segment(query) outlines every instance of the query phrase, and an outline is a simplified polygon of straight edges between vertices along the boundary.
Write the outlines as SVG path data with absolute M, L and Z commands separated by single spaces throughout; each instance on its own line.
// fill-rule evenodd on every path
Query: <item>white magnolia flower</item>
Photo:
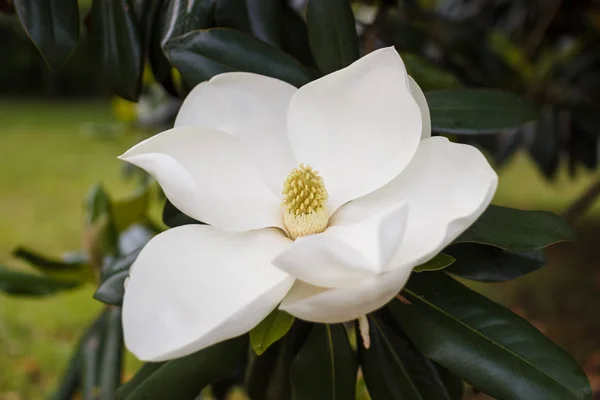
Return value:
M 123 304 L 124 338 L 129 349 L 141 359 L 155 361 L 179 357 L 250 330 L 276 307 L 307 321 L 334 323 L 356 319 L 388 303 L 404 285 L 414 267 L 431 259 L 478 218 L 491 201 L 498 178 L 478 149 L 430 135 L 430 116 L 424 95 L 392 47 L 373 52 L 345 68 L 297 89 L 280 80 L 249 73 L 225 73 L 199 85 L 187 97 L 178 115 L 175 127 L 136 145 L 120 158 L 152 173 L 172 203 L 188 215 L 211 226 L 191 225 L 173 228 L 151 239 L 132 266 Z

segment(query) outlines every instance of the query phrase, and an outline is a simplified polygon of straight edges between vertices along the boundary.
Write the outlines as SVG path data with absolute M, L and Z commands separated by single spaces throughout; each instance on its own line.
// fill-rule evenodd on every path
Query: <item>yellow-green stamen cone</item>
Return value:
M 311 167 L 300 164 L 298 167 L 293 169 L 285 181 L 283 190 L 284 224 L 288 231 L 291 238 L 295 240 L 298 237 L 323 232 L 326 228 L 328 223 L 329 217 L 326 207 L 326 203 L 328 196 L 322 177 L 318 175 L 318 171 L 313 170 Z

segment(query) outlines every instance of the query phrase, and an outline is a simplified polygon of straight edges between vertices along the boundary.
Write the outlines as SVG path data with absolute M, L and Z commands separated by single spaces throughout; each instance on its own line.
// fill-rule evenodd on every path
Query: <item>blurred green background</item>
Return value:
M 61 71 L 50 71 L 22 30 L 15 16 L 0 15 L 0 36 L 3 60 L 0 64 L 0 263 L 26 267 L 10 256 L 16 246 L 23 245 L 57 257 L 66 250 L 81 248 L 83 237 L 83 199 L 90 187 L 99 181 L 116 199 L 130 192 L 133 186 L 122 178 L 122 164 L 115 158 L 137 140 L 137 133 L 125 120 L 132 111 L 132 105 L 116 101 L 108 95 L 94 67 L 94 60 L 86 43 L 79 47 L 73 57 Z M 577 223 L 578 245 L 566 244 L 549 249 L 550 262 L 548 267 L 509 283 L 481 285 L 475 287 L 520 313 L 567 350 L 585 367 L 594 388 L 599 388 L 600 362 L 600 322 L 596 316 L 600 301 L 600 259 L 597 244 L 600 231 L 600 201 Z M 12 297 L 0 294 L 0 400 L 42 399 L 51 391 L 65 366 L 77 338 L 103 306 L 91 297 L 95 288 L 90 284 L 83 288 L 41 300 Z M 499 169 L 500 183 L 494 203 L 518 208 L 548 210 L 561 214 L 600 177 L 599 171 L 577 170 L 573 178 L 562 165 L 554 182 L 547 181 L 524 151 L 519 151 Z M 128 355 L 126 374 L 135 371 L 136 361 Z

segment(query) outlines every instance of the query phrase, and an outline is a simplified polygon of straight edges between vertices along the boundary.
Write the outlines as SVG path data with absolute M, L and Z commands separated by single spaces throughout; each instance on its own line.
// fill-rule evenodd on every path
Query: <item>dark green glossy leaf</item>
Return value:
M 80 23 L 78 5 L 77 0 L 14 0 L 14 7 L 25 30 L 51 68 L 55 69 L 59 68 L 68 60 L 78 44 Z
M 80 269 L 86 265 L 79 260 L 75 260 L 75 262 L 68 262 L 66 261 L 53 259 L 23 247 L 18 247 L 12 253 L 15 258 L 18 258 L 23 260 L 42 271 L 46 270 L 49 271 L 67 271 Z
M 215 9 L 215 16 L 216 26 L 221 27 L 234 29 L 248 34 L 252 34 L 252 30 L 249 18 L 247 3 L 248 0 L 214 0 L 216 4 Z
M 413 274 L 402 293 L 412 304 L 407 304 L 394 300 L 387 307 L 396 321 L 421 353 L 442 365 L 457 376 L 498 400 L 544 400 L 591 399 L 591 390 L 585 374 L 572 358 L 526 321 L 510 311 L 469 289 L 442 272 L 433 272 L 428 274 Z
M 205 29 L 214 26 L 215 0 L 170 0 L 167 4 L 166 11 L 163 17 L 160 43 L 163 48 L 172 38 L 186 34 L 194 30 Z
M 91 329 L 85 338 L 82 347 L 81 365 L 82 373 L 81 395 L 84 400 L 96 400 L 99 387 L 98 388 L 100 373 L 101 354 L 106 334 L 106 327 L 107 313 L 103 312 L 97 323 L 93 324 Z
M 52 400 L 72 400 L 79 389 L 82 382 L 82 368 L 84 364 L 83 355 L 87 344 L 90 337 L 102 332 L 106 323 L 106 311 L 105 309 L 87 329 L 81 337 L 73 353 L 65 371 L 62 375 L 61 379 L 56 390 L 52 396 Z
M 431 271 L 435 271 L 443 269 L 449 266 L 455 262 L 455 258 L 449 255 L 442 253 L 440 253 L 432 259 L 425 263 L 418 266 L 412 270 L 416 272 Z
M 454 377 L 450 387 L 446 386 L 448 378 L 453 379 L 446 372 L 440 373 L 440 368 L 432 361 L 422 355 L 398 327 L 387 322 L 384 313 L 378 312 L 369 316 L 370 347 L 366 349 L 359 334 L 358 354 L 365 381 L 370 395 L 373 400 L 460 400 L 462 396 L 462 383 L 459 379 Z
M 442 380 L 446 389 L 452 400 L 462 400 L 464 394 L 465 386 L 462 380 L 448 370 L 437 363 L 433 362 L 435 366 L 440 379 Z
M 122 256 L 116 258 L 109 263 L 104 266 L 101 271 L 101 282 L 103 282 L 116 273 L 123 271 L 128 271 L 133 262 L 135 261 L 141 251 L 143 246 L 129 253 Z
M 238 366 L 240 361 L 244 357 L 247 347 L 247 337 L 241 336 L 217 344 L 187 356 L 170 361 L 162 365 L 132 390 L 119 389 L 117 393 L 117 399 L 139 400 L 194 399 L 201 391 L 205 387 L 230 376 Z M 129 392 L 125 398 L 124 392 Z
M 329 325 L 325 324 L 315 324 L 291 366 L 290 374 L 293 388 L 293 399 L 298 400 L 343 400 L 355 398 L 356 381 L 358 368 L 357 356 L 352 349 L 345 329 L 342 324 Z
M 123 333 L 121 321 L 121 307 L 109 307 L 107 312 L 106 335 L 102 349 L 99 380 L 100 396 L 100 400 L 113 400 L 116 396 L 116 390 L 120 386 L 123 364 L 123 353 L 124 349 L 123 338 Z
M 163 86 L 168 93 L 174 96 L 177 95 L 171 73 L 172 68 L 163 50 L 161 42 L 162 38 L 162 31 L 167 25 L 167 11 L 172 2 L 168 0 L 155 0 L 153 3 L 153 9 L 148 12 L 148 22 L 145 26 L 145 40 L 147 44 L 147 56 L 154 79 Z M 156 28 L 161 27 L 162 29 Z
M 246 375 L 245 384 L 246 389 L 249 395 L 252 400 L 275 400 L 288 399 L 292 398 L 292 389 L 290 373 L 291 366 L 311 331 L 314 324 L 312 324 L 296 319 L 288 333 L 280 340 L 271 345 L 262 355 L 258 356 L 251 352 Z
M 560 131 L 562 127 L 559 121 L 558 110 L 548 107 L 543 110 L 543 117 L 532 127 L 531 132 L 533 139 L 527 146 L 529 153 L 546 177 L 550 179 L 554 177 L 559 164 L 562 131 Z
M 179 210 L 167 199 L 163 207 L 162 219 L 164 224 L 171 228 L 184 225 L 195 224 L 205 224 L 188 216 Z
M 52 400 L 72 400 L 79 388 L 81 381 L 81 343 L 79 343 L 76 350 L 72 355 L 65 370 L 61 375 L 58 385 L 51 397 Z
M 260 323 L 250 331 L 250 342 L 257 355 L 261 355 L 267 348 L 280 339 L 290 330 L 295 318 L 286 312 L 275 309 Z
M 168 362 L 158 362 L 156 363 L 146 363 L 141 366 L 133 377 L 127 382 L 118 388 L 117 395 L 117 399 L 125 399 L 141 384 L 148 378 Z
M 91 37 L 99 55 L 100 67 L 108 87 L 116 94 L 130 101 L 136 101 L 140 93 L 144 58 L 144 45 L 133 5 L 131 0 L 94 0 L 92 4 L 91 19 L 92 17 Z
M 518 127 L 528 122 L 539 118 L 539 113 L 534 104 L 517 95 L 497 90 L 485 89 L 448 89 L 444 90 L 426 92 L 427 101 L 430 109 L 432 126 L 433 131 L 445 133 L 465 134 L 492 133 Z
M 47 277 L 64 281 L 85 281 L 91 278 L 92 271 L 90 271 L 87 260 L 80 257 L 69 259 L 69 255 L 60 259 L 54 259 L 22 247 L 18 247 L 13 252 L 13 256 L 26 262 L 41 272 Z
M 263 42 L 243 33 L 229 29 L 222 29 L 219 28 L 192 32 L 171 40 L 166 47 L 166 52 L 173 64 L 181 73 L 188 84 L 193 85 L 209 79 L 215 75 L 223 72 L 240 71 L 251 72 L 273 77 L 286 81 L 296 86 L 301 86 L 308 82 L 312 79 L 310 73 L 299 63 L 289 55 Z
M 282 13 L 280 22 L 281 26 L 281 48 L 286 52 L 294 57 L 304 65 L 312 68 L 316 68 L 316 64 L 310 48 L 308 37 L 308 30 L 305 21 L 289 6 L 284 6 Z
M 155 23 L 157 15 L 163 4 L 169 0 L 132 0 L 134 12 L 137 22 L 138 30 L 140 34 L 143 45 L 143 49 L 145 53 L 147 52 L 153 35 L 153 31 L 156 26 Z M 155 30 L 159 32 L 159 29 Z
M 0 266 L 0 291 L 10 295 L 31 296 L 45 296 L 55 294 L 62 291 L 72 289 L 80 285 L 82 281 L 71 281 L 54 279 L 49 277 L 29 274 Z
M 444 251 L 456 258 L 456 262 L 449 267 L 446 272 L 465 278 L 478 281 L 491 282 L 498 282 L 510 280 L 537 270 L 543 267 L 546 263 L 545 256 L 542 250 L 538 250 L 529 252 L 509 252 L 497 247 L 483 245 L 476 243 L 464 243 L 449 246 Z
M 581 129 L 590 135 L 596 137 L 600 136 L 600 108 L 593 106 L 588 107 L 582 107 L 571 110 L 571 115 L 573 119 Z
M 210 385 L 210 391 L 215 400 L 226 400 L 230 399 L 229 394 L 237 387 L 241 387 L 243 384 L 248 363 L 248 358 L 251 352 L 245 351 L 243 357 L 238 358 L 238 366 L 232 370 L 230 375 L 215 382 Z
M 270 346 L 260 355 L 251 354 L 245 379 L 245 388 L 249 397 L 253 400 L 271 400 L 272 396 L 270 393 L 269 387 L 277 367 L 277 362 L 283 347 L 283 341 L 279 341 Z
M 310 47 L 320 71 L 325 75 L 348 66 L 359 58 L 359 46 L 354 17 L 348 0 L 308 0 L 306 15 Z
M 424 91 L 447 89 L 460 87 L 461 85 L 457 78 L 449 72 L 433 65 L 425 59 L 414 54 L 407 53 L 403 53 L 402 58 L 405 64 L 407 71 L 415 80 Z
M 255 37 L 275 47 L 279 47 L 281 43 L 281 17 L 284 5 L 281 0 L 246 0 L 250 25 Z
M 142 249 L 142 246 L 134 251 L 116 259 L 101 270 L 101 282 L 94 294 L 94 298 L 107 304 L 119 306 L 122 304 L 125 289 L 124 284 L 125 281 L 129 275 L 129 269 L 138 256 Z
M 149 58 L 155 78 L 172 94 L 176 94 L 176 90 L 171 76 L 172 68 L 171 64 L 164 52 L 164 49 L 169 40 L 175 37 L 183 35 L 194 30 L 205 29 L 215 26 L 215 0 L 166 0 L 157 12 L 155 26 L 158 25 L 162 29 L 155 29 L 152 34 L 151 42 L 149 52 Z
M 513 252 L 519 252 L 537 250 L 562 241 L 572 241 L 574 237 L 573 231 L 563 219 L 553 213 L 545 211 L 528 211 L 490 205 L 477 221 L 453 242 L 460 243 L 471 242 L 489 245 Z
M 584 165 L 588 170 L 595 170 L 598 163 L 598 153 L 596 147 L 598 140 L 597 130 L 585 129 L 581 124 L 581 120 L 577 120 L 572 118 L 569 125 L 569 135 L 566 145 L 569 157 L 569 171 L 572 176 L 575 176 L 576 172 L 576 165 Z

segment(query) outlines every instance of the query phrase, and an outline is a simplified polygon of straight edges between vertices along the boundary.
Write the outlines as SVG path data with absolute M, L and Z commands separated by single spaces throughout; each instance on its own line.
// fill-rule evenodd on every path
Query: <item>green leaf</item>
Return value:
M 425 263 L 418 266 L 413 269 L 414 272 L 433 271 L 441 270 L 449 266 L 455 262 L 455 258 L 449 255 L 442 253 L 440 253 L 432 259 Z
M 464 243 L 449 246 L 444 251 L 456 258 L 456 262 L 445 271 L 447 272 L 468 279 L 486 282 L 500 282 L 510 280 L 537 270 L 543 267 L 546 263 L 545 256 L 542 250 L 538 250 L 529 252 L 509 252 L 499 248 L 475 243 Z
M 141 90 L 142 74 L 144 59 L 144 45 L 131 0 L 94 0 L 92 4 L 91 17 L 92 25 L 90 33 L 93 44 L 99 54 L 100 69 L 109 88 L 116 94 L 130 101 L 137 101 Z
M 504 130 L 518 127 L 528 122 L 539 118 L 539 114 L 535 105 L 527 100 L 512 93 L 489 89 L 449 89 L 425 92 L 431 115 L 432 130 L 436 132 L 462 134 L 493 133 Z
M 117 232 L 121 232 L 136 223 L 144 222 L 147 218 L 151 194 L 149 185 L 147 185 L 138 189 L 129 197 L 119 201 L 115 201 L 112 207 L 112 214 Z
M 562 218 L 550 212 L 544 211 L 532 211 L 520 210 L 491 205 L 486 210 L 475 223 L 456 239 L 454 243 L 474 242 L 501 248 L 508 251 L 519 252 L 537 250 L 558 242 L 574 240 L 574 235 L 572 229 Z
M 245 387 L 250 398 L 254 400 L 273 400 L 288 399 L 292 398 L 292 390 L 290 372 L 291 366 L 311 331 L 313 324 L 297 319 L 296 318 L 289 332 L 280 340 L 271 345 L 262 355 L 258 356 L 252 351 L 249 356 L 248 366 L 246 374 Z
M 107 314 L 106 336 L 104 340 L 104 345 L 102 349 L 99 379 L 100 395 L 100 400 L 114 400 L 117 388 L 120 384 L 123 365 L 123 333 L 121 321 L 121 307 L 109 307 Z
M 394 300 L 387 305 L 391 314 L 420 352 L 443 366 L 457 376 L 498 400 L 578 400 L 591 399 L 591 390 L 585 374 L 572 358 L 526 321 L 510 311 L 469 289 L 442 272 L 433 272 L 429 274 L 413 274 L 402 293 L 412 304 L 407 304 Z
M 167 199 L 163 207 L 162 219 L 164 224 L 172 228 L 184 225 L 195 224 L 205 224 L 188 216 L 179 210 Z
M 260 323 L 250 331 L 250 342 L 257 355 L 263 354 L 267 349 L 267 348 L 280 339 L 290 330 L 295 318 L 286 312 L 275 309 Z
M 125 399 L 141 384 L 148 378 L 156 372 L 168 362 L 158 362 L 156 363 L 146 363 L 141 366 L 133 377 L 127 382 L 118 388 L 117 395 L 117 399 Z
M 122 304 L 125 288 L 124 283 L 129 275 L 129 269 L 138 256 L 142 249 L 142 246 L 134 251 L 123 256 L 119 257 L 102 269 L 101 276 L 101 282 L 94 294 L 94 298 L 107 304 L 119 306 Z
M 128 271 L 130 267 L 136 259 L 144 246 L 142 246 L 129 253 L 123 255 L 114 259 L 109 263 L 104 266 L 101 271 L 101 276 L 100 280 L 103 282 L 116 273 L 123 271 Z
M 180 72 L 189 85 L 194 85 L 211 78 L 219 73 L 237 71 L 251 72 L 273 77 L 282 80 L 299 87 L 309 82 L 312 78 L 309 72 L 298 62 L 294 58 L 271 46 L 244 33 L 229 29 L 218 28 L 191 32 L 183 36 L 172 39 L 166 46 L 166 52 L 173 64 Z
M 247 347 L 247 339 L 245 335 L 217 344 L 187 356 L 170 361 L 162 365 L 141 382 L 133 390 L 122 388 L 117 391 L 117 398 L 131 400 L 194 399 L 206 386 L 230 376 L 234 370 L 238 367 L 241 360 L 245 356 Z
M 172 67 L 163 50 L 164 45 L 172 38 L 196 29 L 206 29 L 214 24 L 214 0 L 196 0 L 162 1 L 158 0 L 159 4 L 154 11 L 151 22 L 147 27 L 149 39 L 148 57 L 155 79 L 171 94 L 175 96 L 177 92 L 172 77 Z
M 58 386 L 51 397 L 52 400 L 72 400 L 78 390 L 81 379 L 80 369 L 81 365 L 81 351 L 77 351 L 71 356 L 66 369 L 61 375 Z
M 14 0 L 14 6 L 24 29 L 51 68 L 57 69 L 64 65 L 76 48 L 79 40 L 79 30 L 80 26 L 78 5 L 77 0 Z
M 183 35 L 191 31 L 201 29 L 205 29 L 214 26 L 215 0 L 179 0 L 177 1 L 169 1 L 160 26 L 162 26 L 160 43 L 163 48 L 172 38 Z
M 73 400 L 81 382 L 81 355 L 82 350 L 81 349 L 82 343 L 78 343 L 76 351 L 73 352 L 65 370 L 61 376 L 57 387 L 51 397 L 52 400 Z
M 113 216 L 113 208 L 111 198 L 101 185 L 97 184 L 90 189 L 87 195 L 85 202 L 86 219 L 87 227 L 85 247 L 87 248 L 93 265 L 100 264 L 104 255 L 117 255 L 119 251 L 117 228 Z
M 295 12 L 289 5 L 283 7 L 280 23 L 281 29 L 281 49 L 292 56 L 306 66 L 311 68 L 316 68 L 316 64 L 310 48 L 308 36 L 308 30 L 305 22 L 302 17 Z
M 359 45 L 353 13 L 349 1 L 345 0 L 308 0 L 306 15 L 310 47 L 320 71 L 324 74 L 328 74 L 348 66 L 359 58 Z
M 250 24 L 247 3 L 248 0 L 215 0 L 215 26 L 234 29 L 248 34 L 252 34 L 252 29 Z
M 576 121 L 583 131 L 592 136 L 596 137 L 600 136 L 600 109 L 595 106 L 590 106 L 586 107 L 579 107 L 571 110 L 571 114 L 572 118 Z
M 83 282 L 79 281 L 60 280 L 49 277 L 29 274 L 0 266 L 0 291 L 10 295 L 31 296 L 43 296 L 52 295 L 65 290 L 69 290 L 78 286 Z
M 277 342 L 270 346 L 259 356 L 255 354 L 250 354 L 248 364 L 244 385 L 249 398 L 253 400 L 277 400 L 272 398 L 271 391 L 269 390 L 271 381 L 273 381 L 273 376 L 277 370 L 277 363 L 281 356 L 283 346 L 284 339 Z M 284 396 L 278 396 L 284 398 Z
M 366 349 L 359 334 L 358 354 L 365 381 L 370 395 L 373 400 L 460 400 L 462 396 L 462 383 L 458 378 L 449 376 L 446 371 L 441 372 L 440 367 L 422 355 L 399 328 L 387 322 L 385 316 L 381 311 L 368 316 L 370 337 L 370 347 Z M 451 385 L 447 386 L 447 378 L 452 379 Z
M 31 265 L 43 271 L 47 270 L 50 271 L 76 270 L 86 265 L 78 260 L 74 262 L 70 262 L 53 259 L 23 247 L 18 247 L 13 251 L 12 255 L 16 258 L 22 259 Z
M 86 260 L 80 258 L 70 260 L 64 257 L 61 259 L 54 259 L 22 247 L 18 247 L 13 252 L 13 257 L 23 260 L 38 270 L 46 276 L 58 280 L 65 281 L 85 281 L 89 279 L 92 273 Z
M 94 224 L 101 216 L 112 212 L 112 201 L 109 195 L 100 184 L 95 184 L 88 192 L 85 200 L 86 216 L 86 220 L 89 225 Z
M 415 80 L 424 91 L 457 88 L 461 86 L 461 84 L 456 77 L 449 72 L 433 65 L 427 60 L 414 54 L 406 53 L 402 53 L 402 59 L 405 64 L 407 71 Z
M 283 3 L 279 0 L 246 0 L 250 25 L 255 37 L 275 47 L 279 47 L 281 43 L 281 19 L 283 11 Z
M 333 400 L 346 400 L 355 398 L 356 381 L 358 368 L 357 356 L 352 349 L 345 329 L 342 324 L 331 325 L 327 324 L 315 324 L 291 366 L 290 374 L 293 388 L 293 399 L 298 400 L 318 400 L 322 399 Z
M 95 335 L 103 330 L 106 323 L 106 310 L 104 310 L 86 330 L 86 331 L 81 337 L 73 353 L 65 371 L 62 376 L 56 390 L 52 396 L 52 400 L 72 400 L 76 392 L 79 390 L 82 383 L 82 369 L 84 361 L 83 356 L 85 350 L 85 346 L 91 336 Z
M 91 330 L 86 336 L 82 346 L 81 366 L 82 372 L 82 377 L 81 392 L 83 400 L 93 400 L 97 399 L 98 386 L 100 373 L 101 352 L 104 344 L 107 315 L 105 310 L 101 315 L 97 323 L 93 324 Z

